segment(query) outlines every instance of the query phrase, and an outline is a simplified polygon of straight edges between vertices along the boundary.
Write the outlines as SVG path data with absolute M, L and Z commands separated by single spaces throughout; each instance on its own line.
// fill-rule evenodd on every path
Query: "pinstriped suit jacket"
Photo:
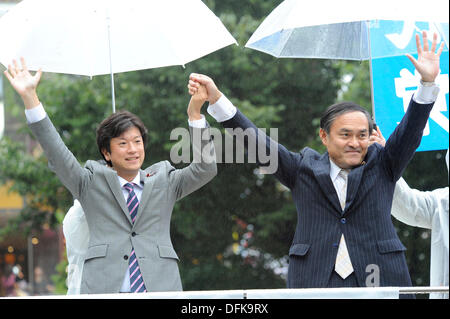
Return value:
M 330 178 L 330 166 L 328 153 L 321 154 L 309 148 L 305 148 L 299 153 L 291 152 L 278 143 L 278 168 L 275 174 L 276 178 L 291 190 L 298 217 L 294 238 L 289 251 L 289 262 L 287 287 L 294 288 L 326 287 L 333 271 L 341 234 L 344 234 L 356 277 L 359 286 L 365 287 L 368 274 L 366 267 L 373 264 L 379 266 L 380 286 L 411 286 L 411 281 L 404 253 L 405 248 L 399 239 L 391 220 L 391 208 L 395 184 L 411 159 L 420 143 L 424 128 L 433 104 L 420 105 L 412 101 L 404 117 L 388 140 L 384 148 L 377 144 L 370 145 L 363 165 L 352 169 L 349 175 L 345 210 L 342 211 L 337 194 Z M 254 135 L 248 138 L 257 140 L 256 127 L 238 110 L 233 118 L 222 123 L 226 128 L 253 128 Z M 268 147 L 277 143 L 264 135 L 266 142 L 261 144 L 269 151 Z

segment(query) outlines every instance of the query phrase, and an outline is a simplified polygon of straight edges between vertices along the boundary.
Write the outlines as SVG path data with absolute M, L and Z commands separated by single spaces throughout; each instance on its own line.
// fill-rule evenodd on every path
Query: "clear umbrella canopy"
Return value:
M 246 47 L 261 51 L 277 57 L 296 58 L 313 58 L 359 60 L 366 60 L 377 57 L 370 54 L 370 29 L 377 26 L 376 21 L 383 20 L 410 21 L 431 21 L 446 43 L 448 48 L 448 15 L 449 4 L 448 0 L 430 0 L 425 2 L 414 0 L 380 0 L 368 2 L 357 0 L 345 0 L 339 1 L 327 0 L 315 1 L 293 0 L 285 0 L 269 14 L 247 42 Z M 405 53 L 391 52 L 392 55 Z

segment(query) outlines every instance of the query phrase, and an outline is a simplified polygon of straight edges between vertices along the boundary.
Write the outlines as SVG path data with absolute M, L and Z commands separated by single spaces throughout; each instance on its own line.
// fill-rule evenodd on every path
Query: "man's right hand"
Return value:
M 20 68 L 16 60 L 13 60 L 13 65 L 8 65 L 8 69 L 3 72 L 13 87 L 16 91 L 21 97 L 27 109 L 30 109 L 40 104 L 36 91 L 39 82 L 42 74 L 41 70 L 37 71 L 34 76 L 31 75 L 27 68 L 24 58 L 21 59 L 22 68 Z
M 222 94 L 218 89 L 213 80 L 209 77 L 205 75 L 201 74 L 192 73 L 189 78 L 188 88 L 189 90 L 189 94 L 193 95 L 196 94 L 201 85 L 205 86 L 207 93 L 207 101 L 211 104 L 216 103 L 222 95 Z

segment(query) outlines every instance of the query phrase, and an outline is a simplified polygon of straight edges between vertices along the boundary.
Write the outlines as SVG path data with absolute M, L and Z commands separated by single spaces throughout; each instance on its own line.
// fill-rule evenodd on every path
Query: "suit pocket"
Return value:
M 406 251 L 406 250 L 405 246 L 401 243 L 399 239 L 393 238 L 395 239 L 382 240 L 377 242 L 378 251 L 382 254 L 396 252 Z
M 295 255 L 296 256 L 305 256 L 307 253 L 310 247 L 310 245 L 308 244 L 294 244 L 290 247 L 289 252 L 289 256 Z
M 90 259 L 101 257 L 105 257 L 107 253 L 108 245 L 106 244 L 101 244 L 103 245 L 98 245 L 89 247 L 85 257 L 85 261 L 89 260 Z
M 168 246 L 158 245 L 159 254 L 161 258 L 170 258 L 174 259 L 179 260 L 179 259 L 175 251 L 172 247 Z

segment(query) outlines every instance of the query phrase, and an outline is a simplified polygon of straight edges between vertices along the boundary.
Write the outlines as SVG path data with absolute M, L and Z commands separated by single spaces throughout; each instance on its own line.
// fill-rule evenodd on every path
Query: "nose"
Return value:
M 128 143 L 128 153 L 135 153 L 137 150 L 136 144 L 135 146 L 134 143 Z
M 353 136 L 349 141 L 348 145 L 352 147 L 353 148 L 358 148 L 359 146 L 359 142 L 357 137 L 355 136 Z

